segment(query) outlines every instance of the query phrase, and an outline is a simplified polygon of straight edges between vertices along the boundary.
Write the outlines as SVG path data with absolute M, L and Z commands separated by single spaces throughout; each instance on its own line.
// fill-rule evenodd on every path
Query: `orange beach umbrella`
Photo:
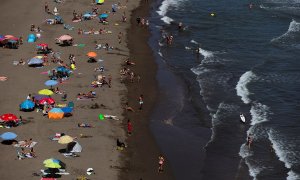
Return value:
M 97 55 L 97 53 L 95 52 L 88 52 L 87 55 L 89 57 L 93 57 L 94 59 Z

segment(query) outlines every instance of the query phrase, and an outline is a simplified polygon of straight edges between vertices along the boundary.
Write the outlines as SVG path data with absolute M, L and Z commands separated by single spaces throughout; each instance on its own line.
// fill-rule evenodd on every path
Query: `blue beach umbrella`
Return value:
M 54 86 L 58 84 L 58 82 L 54 80 L 47 80 L 44 84 L 47 86 Z
M 36 65 L 43 64 L 44 61 L 42 59 L 34 57 L 35 58 L 30 59 L 28 63 L 28 65 Z
M 12 140 L 16 138 L 17 136 L 15 133 L 11 132 L 6 132 L 2 134 L 1 137 L 3 140 Z
M 53 108 L 48 112 L 55 113 L 64 113 L 62 109 L 60 108 Z
M 28 100 L 26 100 L 20 104 L 20 110 L 33 110 L 35 106 L 35 103 L 30 100 L 26 99 Z
M 99 15 L 99 18 L 104 19 L 108 17 L 108 14 L 104 14 L 106 13 Z
M 89 13 L 87 13 L 82 16 L 84 17 L 89 17 L 93 16 Z
M 57 72 L 68 73 L 70 72 L 70 70 L 63 66 L 60 66 L 56 68 L 56 70 Z
M 74 108 L 68 107 L 64 107 L 60 109 L 65 113 L 72 113 L 73 109 Z

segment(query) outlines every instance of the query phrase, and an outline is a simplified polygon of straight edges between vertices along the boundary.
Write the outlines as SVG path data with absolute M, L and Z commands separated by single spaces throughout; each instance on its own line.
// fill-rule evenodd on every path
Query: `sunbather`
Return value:
M 83 123 L 78 123 L 78 127 L 88 128 L 92 128 L 93 126 L 91 124 Z

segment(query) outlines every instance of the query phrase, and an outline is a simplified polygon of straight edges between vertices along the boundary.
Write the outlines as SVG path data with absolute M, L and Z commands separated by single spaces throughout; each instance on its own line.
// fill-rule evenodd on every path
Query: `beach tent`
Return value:
M 33 101 L 26 99 L 28 100 L 23 101 L 19 106 L 21 111 L 33 111 L 35 107 L 35 103 Z
M 59 108 L 52 108 L 48 113 L 48 118 L 51 119 L 62 119 L 64 116 L 64 112 Z
M 74 141 L 67 144 L 66 152 L 77 153 L 82 152 L 82 147 L 78 142 Z
M 104 0 L 95 0 L 95 3 L 98 4 L 103 4 L 104 2 Z
M 37 37 L 33 34 L 29 34 L 27 38 L 27 42 L 32 43 L 36 41 Z

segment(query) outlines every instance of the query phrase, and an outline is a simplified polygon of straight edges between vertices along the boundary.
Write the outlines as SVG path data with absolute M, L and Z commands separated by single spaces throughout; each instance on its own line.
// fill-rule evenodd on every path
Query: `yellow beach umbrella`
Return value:
M 49 96 L 53 94 L 53 91 L 52 91 L 48 89 L 43 89 L 39 91 L 38 94 L 43 95 L 48 95 Z
M 60 137 L 58 141 L 58 143 L 63 144 L 67 144 L 71 142 L 73 142 L 74 139 L 70 136 L 66 135 L 65 135 L 61 137 Z

